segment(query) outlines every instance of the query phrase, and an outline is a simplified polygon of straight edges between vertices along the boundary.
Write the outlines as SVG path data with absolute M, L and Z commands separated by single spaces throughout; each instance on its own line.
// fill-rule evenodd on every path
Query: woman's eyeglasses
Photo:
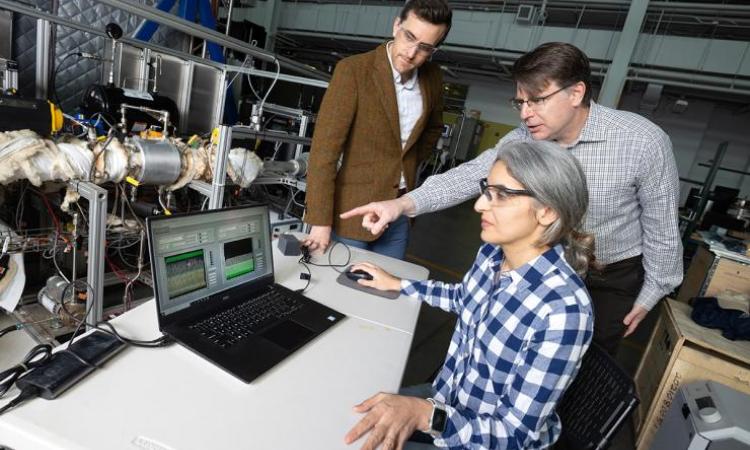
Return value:
M 511 189 L 501 185 L 489 185 L 486 178 L 480 179 L 480 191 L 491 204 L 496 205 L 514 196 L 524 196 L 535 197 L 535 195 L 530 191 L 522 189 Z

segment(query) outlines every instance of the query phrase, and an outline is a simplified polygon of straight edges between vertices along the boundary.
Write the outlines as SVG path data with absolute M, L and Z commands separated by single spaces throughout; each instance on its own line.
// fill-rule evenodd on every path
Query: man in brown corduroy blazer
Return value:
M 305 221 L 312 226 L 310 235 L 304 242 L 312 250 L 325 251 L 332 238 L 353 246 L 367 249 L 401 259 L 405 255 L 409 225 L 407 220 L 393 224 L 380 235 L 374 236 L 362 227 L 358 219 L 344 220 L 339 218 L 339 214 L 356 206 L 373 201 L 394 199 L 415 187 L 418 164 L 429 155 L 442 131 L 442 76 L 439 66 L 428 61 L 446 36 L 451 24 L 451 11 L 445 0 L 410 0 L 393 23 L 393 39 L 369 52 L 345 58 L 338 63 L 320 108 L 313 138 L 308 170 Z

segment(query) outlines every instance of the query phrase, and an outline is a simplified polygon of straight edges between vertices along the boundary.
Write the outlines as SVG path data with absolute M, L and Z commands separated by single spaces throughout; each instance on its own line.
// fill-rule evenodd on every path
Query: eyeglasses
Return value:
M 439 49 L 433 45 L 420 42 L 411 32 L 405 29 L 399 25 L 399 30 L 404 37 L 406 41 L 408 48 L 412 48 L 417 47 L 418 51 L 426 55 L 432 55 Z
M 501 185 L 489 185 L 486 178 L 480 179 L 480 190 L 482 195 L 489 201 L 491 205 L 497 205 L 514 196 L 523 196 L 536 197 L 531 191 L 520 189 L 511 189 Z
M 511 105 L 515 110 L 519 111 L 523 110 L 522 109 L 525 102 L 528 106 L 528 107 L 535 110 L 540 107 L 544 105 L 545 101 L 556 94 L 574 85 L 572 84 L 563 87 L 551 93 L 544 96 L 530 97 L 529 99 L 525 100 L 517 98 L 513 98 L 509 100 Z

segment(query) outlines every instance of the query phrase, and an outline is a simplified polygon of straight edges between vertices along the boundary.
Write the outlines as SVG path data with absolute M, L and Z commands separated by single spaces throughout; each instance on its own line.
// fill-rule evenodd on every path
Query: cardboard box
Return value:
M 727 308 L 740 309 L 744 311 L 750 311 L 750 266 L 741 255 L 737 255 L 737 259 L 733 259 L 732 255 L 727 252 L 716 253 L 701 245 L 696 252 L 692 260 L 677 297 L 679 301 L 686 302 L 693 297 L 702 296 L 717 297 L 721 306 Z
M 650 339 L 635 375 L 635 383 L 641 402 L 634 415 L 634 427 L 637 435 L 636 446 L 637 450 L 648 450 L 655 435 L 665 416 L 680 385 L 697 380 L 715 380 L 739 391 L 750 394 L 750 341 L 730 341 L 722 336 L 719 330 L 708 329 L 693 322 L 689 315 L 692 307 L 684 303 L 669 299 L 662 304 L 660 317 Z

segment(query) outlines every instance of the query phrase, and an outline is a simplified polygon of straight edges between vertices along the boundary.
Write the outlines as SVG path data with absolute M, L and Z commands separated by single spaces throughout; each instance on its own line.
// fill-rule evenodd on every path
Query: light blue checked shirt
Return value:
M 564 259 L 562 246 L 558 245 L 516 270 L 499 273 L 504 254 L 498 246 L 486 244 L 480 248 L 474 264 L 461 283 L 451 284 L 434 281 L 402 281 L 401 292 L 459 316 L 444 365 L 433 385 L 437 393 L 434 399 L 445 404 L 448 416 L 447 429 L 434 441 L 437 446 L 455 448 L 510 449 L 545 448 L 552 445 L 560 436 L 561 426 L 555 408 L 559 398 L 574 378 L 592 338 L 593 316 L 589 295 L 582 281 Z
M 580 163 L 586 176 L 589 192 L 589 204 L 582 230 L 595 235 L 597 261 L 603 264 L 610 264 L 643 254 L 644 281 L 635 303 L 649 310 L 681 283 L 683 275 L 682 247 L 678 224 L 679 182 L 677 168 L 670 139 L 663 130 L 650 121 L 633 113 L 612 109 L 591 102 L 589 114 L 577 141 L 569 149 Z M 497 156 L 497 151 L 485 151 L 477 157 L 442 174 L 429 177 L 421 187 L 406 194 L 415 203 L 415 215 L 446 208 L 477 196 L 480 179 L 487 176 Z M 495 150 L 512 141 L 533 141 L 531 134 L 524 125 L 506 134 L 495 146 Z

